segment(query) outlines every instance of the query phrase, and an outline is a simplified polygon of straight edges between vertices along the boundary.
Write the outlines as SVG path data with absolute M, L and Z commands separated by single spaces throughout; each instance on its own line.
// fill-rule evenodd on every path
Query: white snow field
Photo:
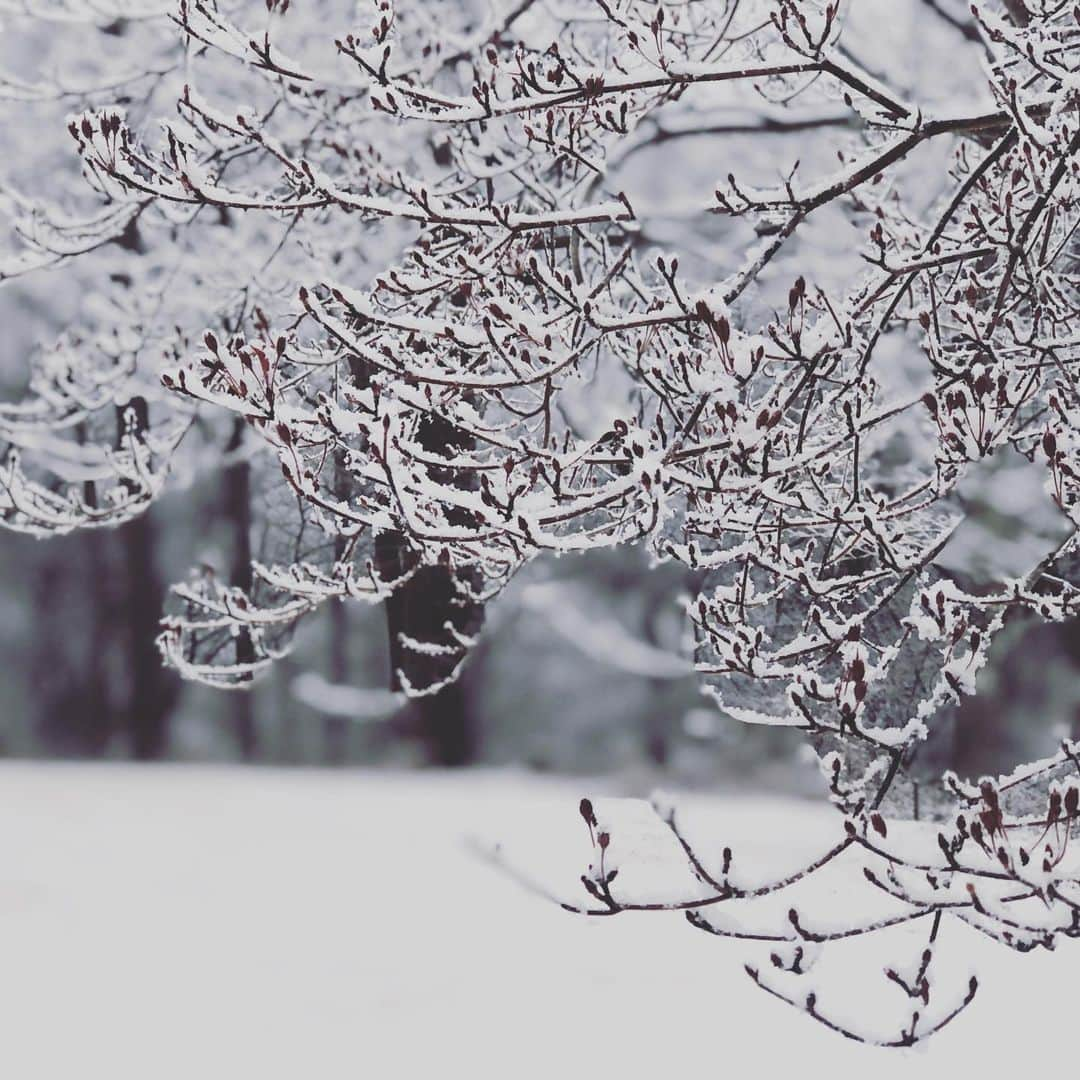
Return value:
M 12 1080 L 246 1080 L 426 1077 L 557 1077 L 890 1076 L 1006 1075 L 1010 1068 L 1068 1074 L 1066 1047 L 1075 1040 L 1077 949 L 1016 957 L 951 921 L 942 926 L 960 965 L 973 964 L 985 978 L 972 1008 L 926 1046 L 909 1051 L 882 1050 L 847 1042 L 753 987 L 741 968 L 739 945 L 704 935 L 669 913 L 590 919 L 565 913 L 477 856 L 466 839 L 503 837 L 508 855 L 569 895 L 591 852 L 577 806 L 579 796 L 604 794 L 604 784 L 503 772 L 455 774 L 246 770 L 225 768 L 6 764 L 0 767 L 0 1076 Z M 802 804 L 732 796 L 694 803 L 719 829 L 779 850 L 791 847 L 788 825 L 813 847 L 835 824 L 830 812 Z M 632 805 L 624 816 L 646 818 Z

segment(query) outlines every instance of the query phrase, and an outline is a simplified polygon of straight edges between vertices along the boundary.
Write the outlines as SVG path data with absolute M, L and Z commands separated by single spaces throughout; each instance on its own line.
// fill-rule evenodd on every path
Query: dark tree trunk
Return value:
M 32 673 L 40 727 L 45 743 L 63 752 L 96 756 L 104 755 L 115 734 L 120 734 L 133 758 L 148 760 L 163 757 L 168 747 L 168 721 L 178 695 L 176 680 L 164 669 L 155 643 L 165 590 L 156 563 L 157 531 L 153 509 L 114 529 L 94 529 L 52 542 L 37 574 L 35 593 L 41 646 L 35 648 Z M 136 416 L 135 435 L 145 428 L 146 404 L 138 399 L 129 404 Z M 88 507 L 97 505 L 96 485 L 87 481 L 82 492 Z M 117 446 L 122 442 L 127 406 L 118 410 Z
M 32 597 L 35 613 L 28 675 L 34 704 L 36 739 L 52 752 L 82 756 L 102 756 L 108 747 L 115 719 L 110 700 L 108 672 L 116 631 L 114 589 L 116 583 L 108 557 L 110 534 L 95 530 L 59 538 L 30 550 L 27 557 L 33 561 Z
M 63 730 L 65 724 L 75 723 L 85 751 L 97 756 L 104 754 L 112 734 L 114 719 L 110 703 L 109 684 L 106 659 L 110 648 L 110 639 L 115 635 L 114 604 L 111 594 L 112 577 L 108 550 L 110 537 L 99 530 L 89 530 L 79 538 L 87 562 L 91 604 L 90 619 L 91 627 L 89 655 L 81 673 L 76 667 L 73 682 L 76 692 L 81 688 L 85 694 L 85 700 L 73 708 L 74 702 L 62 703 L 61 707 L 73 713 L 71 717 L 51 717 L 51 723 Z M 88 506 L 97 506 L 96 486 L 92 481 L 84 484 L 84 497 Z M 79 424 L 78 439 L 81 444 L 86 438 L 85 426 Z
M 246 426 L 245 420 L 236 417 L 226 453 L 237 457 L 224 471 L 222 492 L 224 515 L 230 526 L 231 536 L 230 585 L 250 595 L 252 587 L 251 506 L 251 472 L 249 462 L 241 456 Z M 231 723 L 239 754 L 244 761 L 254 760 L 259 750 L 253 691 L 247 687 L 230 693 Z M 254 663 L 255 650 L 249 633 L 243 629 L 236 638 L 235 657 L 238 664 Z
M 156 525 L 150 510 L 122 526 L 120 530 L 126 589 L 127 641 L 127 669 L 130 673 L 129 696 L 127 704 L 127 729 L 133 756 L 140 760 L 155 760 L 164 756 L 168 748 L 168 720 L 178 694 L 171 675 L 165 670 L 155 642 L 164 601 L 164 588 L 155 563 Z
M 137 760 L 155 760 L 165 755 L 168 745 L 168 721 L 178 690 L 163 666 L 156 644 L 165 591 L 156 563 L 156 530 L 152 509 L 147 509 L 119 529 L 121 566 L 118 575 L 122 581 L 126 657 L 122 666 L 126 675 L 125 726 L 132 754 Z M 128 429 L 133 440 L 140 441 L 149 427 L 148 402 L 138 395 L 117 408 L 117 449 L 121 448 Z
M 460 652 L 449 654 L 420 652 L 403 644 L 402 635 L 412 640 L 451 648 L 458 645 L 447 624 L 466 636 L 475 633 L 483 619 L 483 607 L 465 600 L 451 570 L 443 565 L 415 567 L 415 556 L 401 534 L 383 532 L 376 540 L 376 555 L 383 574 L 393 580 L 413 569 L 413 575 L 385 601 L 393 689 L 401 691 L 406 683 L 415 690 L 438 686 L 436 691 L 411 699 L 408 708 L 410 724 L 426 745 L 431 763 L 442 766 L 462 766 L 475 760 L 478 748 L 478 734 L 468 697 L 458 678 L 450 681 L 460 660 Z
M 114 719 L 110 703 L 109 682 L 105 658 L 115 634 L 114 607 L 111 591 L 112 575 L 108 557 L 109 536 L 98 530 L 91 530 L 80 538 L 85 554 L 91 585 L 91 646 L 83 678 L 76 675 L 76 682 L 85 686 L 85 703 L 79 707 L 82 714 L 79 723 L 82 730 L 84 744 L 92 755 L 99 756 L 105 752 L 113 730 Z
M 392 594 L 385 604 L 391 671 L 391 690 L 404 690 L 403 677 L 414 690 L 437 686 L 437 691 L 410 699 L 405 727 L 416 732 L 425 744 L 431 764 L 442 766 L 463 766 L 476 760 L 479 742 L 478 729 L 468 693 L 459 680 L 452 678 L 461 659 L 458 641 L 447 628 L 448 623 L 461 635 L 474 636 L 483 624 L 484 606 L 469 599 L 467 586 L 476 575 L 468 568 L 452 568 L 445 564 L 417 567 L 417 557 L 403 533 L 381 532 L 375 539 L 375 561 L 383 581 L 394 581 L 413 571 L 412 576 Z M 444 418 L 432 414 L 419 425 L 418 442 L 435 454 L 449 456 L 472 445 L 472 440 Z M 417 641 L 458 649 L 454 654 L 429 654 L 410 649 L 402 645 L 402 635 Z M 369 374 L 361 359 L 350 361 L 352 378 L 360 388 L 369 385 Z M 458 475 L 448 469 L 440 479 L 455 482 Z M 453 524 L 469 524 L 463 511 Z
M 469 765 L 477 760 L 479 748 L 479 737 L 464 680 L 459 677 L 435 695 L 421 698 L 414 701 L 422 734 L 430 753 L 433 764 L 445 767 L 459 767 Z

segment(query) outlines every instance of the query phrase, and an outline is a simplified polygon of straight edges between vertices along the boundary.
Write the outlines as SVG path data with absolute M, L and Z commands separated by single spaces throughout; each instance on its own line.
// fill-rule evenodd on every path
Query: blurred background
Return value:
M 127 759 L 298 765 L 470 766 L 514 763 L 541 772 L 626 775 L 643 788 L 666 776 L 693 785 L 752 785 L 799 790 L 817 784 L 800 739 L 787 732 L 740 726 L 701 697 L 687 667 L 680 601 L 690 585 L 677 565 L 654 565 L 635 549 L 534 563 L 488 611 L 483 639 L 465 669 L 453 710 L 417 712 L 390 695 L 385 619 L 380 608 L 330 604 L 303 622 L 291 653 L 249 693 L 188 685 L 162 666 L 153 642 L 169 586 L 200 565 L 227 569 L 244 522 L 239 490 L 256 503 L 262 497 L 256 473 L 220 454 L 204 456 L 142 517 L 118 529 L 87 531 L 44 541 L 0 530 L 0 755 L 16 758 Z M 680 253 L 687 273 L 708 282 L 727 271 L 748 240 L 743 223 L 692 212 L 718 175 L 717 147 L 753 182 L 767 182 L 798 157 L 806 174 L 831 167 L 831 143 L 782 126 L 746 127 L 747 102 L 703 101 L 701 114 L 686 111 L 640 136 L 611 167 L 612 186 L 625 189 L 647 225 L 641 245 Z M 1049 752 L 1062 734 L 1080 734 L 1080 628 L 1013 621 L 1002 634 L 976 696 L 949 718 L 927 757 L 933 768 L 951 766 L 969 775 L 1010 769 L 1016 761 Z M 852 9 L 845 47 L 882 78 L 922 101 L 976 97 L 985 86 L 964 3 L 868 0 Z M 1060 540 L 1060 527 L 1036 466 L 1003 455 L 974 469 L 963 495 L 970 517 L 942 558 L 947 567 L 974 588 L 1023 571 Z M 14 402 L 24 395 L 34 352 L 83 319 L 98 264 L 91 258 L 15 279 L 0 289 L 0 398 Z M 7 154 L 0 165 L 4 186 L 30 191 L 44 181 L 81 191 L 77 160 L 64 131 L 67 101 L 20 103 L 17 95 L 5 104 Z M 859 238 L 844 211 L 830 207 L 808 224 L 775 267 L 749 319 L 769 317 L 769 288 L 784 290 L 798 272 L 832 285 L 858 269 Z M 27 79 L 42 75 L 61 30 L 12 13 L 0 50 L 6 69 Z M 947 182 L 947 147 L 922 151 L 902 167 L 922 170 L 927 201 Z M 135 34 L 121 19 L 100 29 L 117 50 Z M 900 341 L 899 363 L 920 366 L 922 355 Z M 879 30 L 887 14 L 892 32 L 885 41 Z
M 433 724 L 385 691 L 389 677 L 385 622 L 381 608 L 330 604 L 304 623 L 291 654 L 251 691 L 218 691 L 187 683 L 161 666 L 153 641 L 168 582 L 180 580 L 194 559 L 214 559 L 227 477 L 212 476 L 163 498 L 147 515 L 116 530 L 83 532 L 46 541 L 0 532 L 0 646 L 7 661 L 0 669 L 0 753 L 7 757 L 227 761 L 289 765 L 520 765 L 543 772 L 627 774 L 646 788 L 666 775 L 691 785 L 749 785 L 800 790 L 817 784 L 799 738 L 784 730 L 746 727 L 726 717 L 701 695 L 679 654 L 683 636 L 680 597 L 687 591 L 681 567 L 649 564 L 644 552 L 631 550 L 536 564 L 489 610 L 484 637 L 464 670 L 458 708 Z M 1008 770 L 1018 761 L 1051 751 L 1062 734 L 1080 734 L 1080 628 L 1013 621 L 1002 634 L 976 695 L 958 712 L 935 748 L 935 761 L 971 775 Z M 1006 545 L 1024 528 L 1023 509 L 1011 515 L 972 498 L 982 541 Z

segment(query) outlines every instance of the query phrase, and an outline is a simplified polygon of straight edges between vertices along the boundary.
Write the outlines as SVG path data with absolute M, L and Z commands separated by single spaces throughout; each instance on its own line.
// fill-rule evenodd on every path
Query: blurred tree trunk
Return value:
M 104 754 L 112 732 L 113 718 L 109 700 L 107 668 L 103 655 L 114 632 L 114 606 L 110 592 L 111 579 L 108 556 L 108 535 L 98 530 L 90 530 L 80 536 L 88 565 L 91 602 L 91 648 L 84 679 L 75 674 L 74 686 L 85 685 L 85 702 L 77 723 L 84 733 L 83 738 L 87 751 L 95 756 Z M 89 506 L 97 506 L 96 486 L 92 481 L 84 484 L 84 498 Z M 85 424 L 78 425 L 78 439 L 81 444 L 86 438 Z M 52 723 L 63 730 L 65 717 L 54 717 Z M 64 611 L 67 605 L 61 605 L 59 610 Z
M 113 731 L 114 715 L 110 705 L 107 675 L 116 627 L 111 586 L 115 584 L 107 559 L 108 535 L 96 530 L 54 539 L 47 545 L 37 545 L 28 553 L 33 562 L 31 595 L 35 613 L 29 668 L 30 695 L 34 704 L 36 741 L 47 751 L 80 756 L 103 756 Z
M 381 533 L 376 541 L 376 553 L 381 567 L 398 577 L 412 569 L 414 574 L 386 600 L 392 689 L 402 691 L 405 681 L 415 688 L 439 686 L 435 692 L 411 699 L 407 708 L 412 727 L 425 744 L 431 764 L 443 766 L 464 766 L 477 758 L 479 739 L 473 708 L 461 679 L 449 681 L 460 656 L 421 652 L 404 646 L 401 635 L 413 640 L 453 648 L 458 644 L 447 627 L 448 623 L 462 633 L 474 633 L 483 616 L 482 606 L 461 601 L 451 569 L 442 565 L 415 567 L 414 557 L 398 533 Z
M 251 468 L 242 451 L 246 427 L 245 419 L 238 417 L 234 420 L 231 438 L 225 449 L 230 461 L 223 473 L 222 486 L 223 515 L 228 523 L 231 535 L 230 585 L 250 595 L 253 583 L 251 532 Z M 255 759 L 259 750 L 253 691 L 249 687 L 230 692 L 231 725 L 240 757 L 247 762 Z M 241 631 L 236 640 L 236 661 L 241 664 L 254 662 L 256 653 L 248 631 Z
M 116 529 L 91 529 L 55 540 L 36 554 L 33 592 L 37 614 L 35 641 L 31 651 L 31 676 L 37 709 L 37 727 L 44 745 L 58 752 L 94 756 L 105 754 L 114 735 L 120 732 L 132 756 L 140 760 L 158 759 L 167 753 L 170 716 L 179 694 L 175 678 L 165 671 L 155 643 L 165 590 L 156 560 L 158 537 L 155 509 L 150 509 Z M 117 409 L 116 446 L 121 446 L 127 410 L 133 410 L 136 437 L 146 426 L 146 402 L 137 398 Z M 89 506 L 97 505 L 97 490 L 92 480 L 84 485 L 83 496 Z
M 125 630 L 121 647 L 125 653 L 120 665 L 124 678 L 124 724 L 132 755 L 139 760 L 155 760 L 165 755 L 168 747 L 168 719 L 177 697 L 177 687 L 163 666 L 156 642 L 166 589 L 156 566 L 157 534 L 154 508 L 148 508 L 119 528 L 118 575 Z M 148 403 L 144 397 L 137 396 L 116 408 L 116 446 L 120 450 L 129 422 L 134 440 L 140 440 L 149 427 Z
M 84 733 L 88 751 L 95 756 L 104 755 L 113 727 L 108 688 L 107 667 L 101 656 L 109 647 L 109 642 L 115 631 L 113 618 L 114 606 L 110 592 L 110 570 L 107 557 L 108 535 L 98 530 L 91 530 L 79 537 L 89 569 L 91 608 L 90 616 L 92 645 L 84 679 L 76 677 L 75 684 L 85 683 L 85 697 L 81 717 L 78 722 Z M 63 611 L 68 605 L 60 605 L 59 610 Z
M 31 663 L 31 684 L 37 708 L 37 729 L 44 744 L 63 753 L 96 756 L 104 755 L 112 733 L 114 718 L 109 695 L 108 662 L 115 629 L 112 575 L 108 557 L 108 535 L 96 529 L 58 539 L 36 550 L 33 596 L 37 617 L 33 623 L 36 631 Z M 83 496 L 88 506 L 97 506 L 96 484 L 90 480 L 83 485 Z M 80 581 L 88 582 L 88 608 L 79 605 L 73 596 Z M 84 626 L 82 650 L 70 630 L 81 622 Z M 80 444 L 88 438 L 85 424 L 78 424 L 75 437 Z
M 446 625 L 467 636 L 475 636 L 483 622 L 484 606 L 467 599 L 460 586 L 470 579 L 469 570 L 442 565 L 417 567 L 417 557 L 403 533 L 385 532 L 376 535 L 375 560 L 383 581 L 397 580 L 412 571 L 412 576 L 390 596 L 385 605 L 391 672 L 391 690 L 400 691 L 404 688 L 402 676 L 415 688 L 439 686 L 436 692 L 409 700 L 405 728 L 414 731 L 425 744 L 430 763 L 442 766 L 462 766 L 475 761 L 478 750 L 478 726 L 470 698 L 460 680 L 450 680 L 460 658 L 459 644 Z M 470 447 L 473 441 L 443 417 L 431 415 L 419 426 L 418 441 L 427 450 L 446 457 Z M 402 637 L 456 649 L 456 656 L 422 653 L 403 646 Z M 371 377 L 362 359 L 350 359 L 350 372 L 358 388 L 368 387 Z M 443 477 L 435 477 L 455 483 L 455 473 L 447 469 Z
M 273 760 L 289 764 L 302 764 L 306 761 L 291 687 L 297 672 L 295 662 L 288 654 L 272 665 L 270 674 L 269 707 L 272 711 L 274 730 L 277 736 Z
M 173 677 L 164 667 L 156 645 L 159 622 L 163 608 L 165 589 L 155 563 L 157 529 L 153 511 L 148 510 L 120 528 L 127 621 L 125 669 L 129 674 L 126 726 L 133 756 L 139 760 L 155 760 L 164 756 L 168 749 L 169 717 L 178 695 Z

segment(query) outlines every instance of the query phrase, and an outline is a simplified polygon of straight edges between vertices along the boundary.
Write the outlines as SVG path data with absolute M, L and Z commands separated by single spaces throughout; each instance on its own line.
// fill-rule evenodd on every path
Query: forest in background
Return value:
M 0 672 L 0 751 L 4 756 L 255 762 L 310 765 L 518 763 L 547 772 L 666 771 L 694 784 L 771 781 L 776 787 L 816 787 L 816 776 L 802 759 L 800 738 L 789 732 L 747 727 L 725 717 L 699 693 L 693 674 L 679 671 L 681 581 L 676 567 L 649 565 L 643 552 L 597 553 L 535 567 L 502 598 L 463 677 L 467 737 L 449 748 L 442 733 L 426 731 L 384 691 L 389 663 L 384 619 L 378 609 L 338 603 L 308 618 L 293 653 L 251 691 L 219 691 L 188 683 L 162 665 L 153 642 L 168 583 L 179 578 L 195 558 L 228 560 L 230 472 L 224 469 L 164 498 L 142 517 L 115 530 L 81 532 L 47 541 L 0 532 L 0 636 L 10 660 Z M 980 680 L 981 693 L 964 703 L 935 759 L 972 775 L 1003 770 L 1022 757 L 1048 751 L 1062 732 L 1080 734 L 1080 628 L 1030 622 L 1009 627 Z M 1007 542 L 1018 521 L 986 509 L 987 528 Z
M 519 762 L 541 770 L 662 769 L 700 783 L 778 772 L 786 784 L 802 759 L 797 736 L 739 726 L 702 698 L 677 659 L 684 637 L 678 601 L 686 583 L 675 565 L 651 565 L 643 550 L 595 552 L 580 558 L 540 559 L 494 605 L 481 645 L 466 667 L 454 716 L 435 721 L 386 693 L 389 663 L 385 624 L 378 610 L 335 603 L 304 620 L 294 651 L 250 692 L 217 693 L 185 683 L 162 666 L 153 640 L 170 585 L 200 564 L 229 575 L 251 554 L 251 507 L 263 498 L 258 470 L 227 441 L 215 465 L 202 460 L 144 515 L 116 529 L 80 532 L 46 541 L 0 532 L 0 633 L 9 661 L 0 672 L 0 751 L 3 755 L 247 761 L 306 764 Z M 1017 622 L 996 643 L 991 665 L 980 677 L 980 693 L 958 709 L 929 759 L 975 776 L 1048 751 L 1063 733 L 1080 733 L 1080 628 Z M 640 244 L 685 248 L 700 271 L 722 270 L 733 225 L 715 218 L 694 232 L 678 209 L 711 168 L 700 140 L 659 131 L 618 167 L 636 203 L 671 211 L 654 213 Z M 78 319 L 95 267 L 77 263 L 6 284 L 0 296 L 0 391 L 14 401 L 25 391 L 28 356 Z M 899 70 L 900 40 L 884 50 L 873 34 L 875 4 L 854 15 L 846 40 L 901 85 L 921 84 L 944 97 L 973 73 L 955 58 L 970 35 L 963 4 L 906 3 L 902 42 L 922 42 L 918 71 Z M 972 525 L 954 560 L 959 572 L 978 578 L 979 563 L 1023 563 L 1023 546 L 1038 515 L 1024 462 L 998 461 L 984 471 L 968 493 Z M 750 171 L 763 171 L 790 157 L 802 135 L 779 128 L 766 139 L 733 134 L 727 143 Z M 38 109 L 32 117 L 19 102 L 5 102 L 5 136 L 15 148 L 49 122 L 63 128 L 64 104 Z M 25 47 L 34 35 L 22 26 L 0 40 L 0 54 L 15 71 L 33 71 L 40 58 Z M 17 184 L 43 162 L 15 152 L 5 162 L 5 179 Z M 826 227 L 785 256 L 792 267 L 811 253 L 820 269 Z M 60 132 L 50 159 L 56 168 L 77 171 L 77 159 Z M 839 278 L 849 255 L 833 240 L 833 260 L 822 273 Z

